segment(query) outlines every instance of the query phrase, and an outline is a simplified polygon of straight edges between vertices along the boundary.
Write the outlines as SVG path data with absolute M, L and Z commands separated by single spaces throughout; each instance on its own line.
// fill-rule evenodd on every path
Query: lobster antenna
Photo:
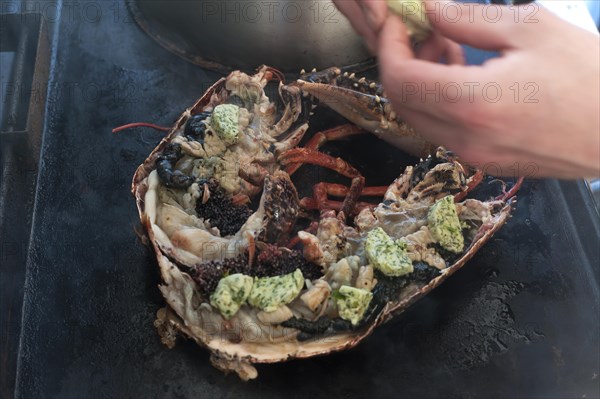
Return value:
M 139 127 L 146 127 L 165 132 L 170 132 L 171 128 L 159 126 L 154 124 L 148 123 L 139 122 L 137 123 L 132 123 L 121 126 L 113 129 L 111 133 L 117 133 L 127 129 Z

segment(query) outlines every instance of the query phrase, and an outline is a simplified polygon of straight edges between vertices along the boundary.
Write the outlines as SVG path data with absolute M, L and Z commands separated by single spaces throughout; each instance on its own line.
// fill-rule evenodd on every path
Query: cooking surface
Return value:
M 138 223 L 136 208 L 129 190 L 133 172 L 159 141 L 162 133 L 138 129 L 112 135 L 111 128 L 130 122 L 145 121 L 168 126 L 220 76 L 191 65 L 163 49 L 133 24 L 122 2 L 94 2 L 103 15 L 96 23 L 63 15 L 55 41 L 57 56 L 51 72 L 52 80 L 40 166 L 31 240 L 28 254 L 16 393 L 18 398 L 145 397 L 414 397 L 600 397 L 599 300 L 598 216 L 582 184 L 551 181 L 528 181 L 520 192 L 514 216 L 471 262 L 434 292 L 383 327 L 355 349 L 325 357 L 258 367 L 259 379 L 245 384 L 234 375 L 225 376 L 210 365 L 207 351 L 183 340 L 171 351 L 161 344 L 152 323 L 163 302 L 158 290 L 159 276 L 153 253 L 139 242 L 133 229 Z M 403 161 L 389 151 L 380 156 L 377 151 L 386 149 L 372 138 L 362 138 L 359 142 L 344 144 L 350 151 L 369 148 L 367 155 L 354 155 L 358 167 L 369 158 L 380 159 L 382 169 L 400 168 Z

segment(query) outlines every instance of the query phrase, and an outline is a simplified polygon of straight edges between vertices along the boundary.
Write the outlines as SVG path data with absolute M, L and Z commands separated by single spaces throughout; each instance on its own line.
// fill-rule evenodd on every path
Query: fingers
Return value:
M 416 59 L 409 42 L 406 29 L 400 18 L 394 15 L 389 15 L 381 31 L 379 45 L 379 65 L 382 82 L 389 98 L 396 102 L 401 101 L 403 106 L 428 113 L 449 111 L 451 104 L 446 104 L 442 99 L 438 99 L 432 104 L 422 100 L 422 96 L 425 91 L 471 81 L 481 81 L 483 77 L 481 68 L 456 65 L 449 66 L 422 60 Z M 425 48 L 425 56 L 435 56 L 443 54 L 443 50 L 438 51 L 434 44 L 434 49 Z M 413 86 L 417 87 L 417 95 L 412 97 L 408 91 Z M 452 55 L 454 61 L 460 56 Z
M 466 60 L 465 55 L 462 47 L 457 43 L 449 39 L 446 39 L 447 45 L 446 43 L 446 48 L 445 57 L 448 64 L 453 65 L 453 64 L 460 65 L 466 65 Z
M 527 10 L 523 7 L 513 7 L 468 3 L 462 3 L 446 0 L 424 0 L 426 14 L 435 31 L 452 41 L 478 48 L 488 50 L 506 50 L 518 47 L 534 33 L 529 27 L 536 27 L 531 23 L 537 21 L 535 15 L 540 15 L 546 19 L 550 19 L 545 12 L 536 5 L 529 5 Z M 377 39 L 388 15 L 387 2 L 382 0 L 333 0 L 337 7 L 349 20 L 353 27 L 364 39 L 371 51 L 377 50 Z M 442 53 L 442 47 L 439 39 L 433 43 L 427 46 L 420 58 L 432 60 Z M 457 47 L 448 43 L 445 56 L 449 63 L 461 63 L 462 53 Z
M 444 36 L 459 43 L 486 50 L 502 50 L 516 47 L 515 29 L 519 18 L 518 7 L 512 7 L 467 3 L 461 3 L 445 0 L 424 0 L 427 16 L 434 29 Z M 519 19 L 525 19 L 522 14 Z
M 454 127 L 445 120 L 421 111 L 408 108 L 401 104 L 393 103 L 396 104 L 394 108 L 401 119 L 414 129 L 418 133 L 437 145 L 442 145 L 448 149 L 453 151 L 465 148 L 463 140 L 465 135 L 457 134 Z
M 379 37 L 380 59 L 388 61 L 392 58 L 410 60 L 415 58 L 406 26 L 404 25 L 399 17 L 395 15 L 389 15 L 386 20 L 381 30 Z
M 462 47 L 458 44 L 449 39 L 445 38 L 438 33 L 434 33 L 424 42 L 420 46 L 415 52 L 416 57 L 421 60 L 435 62 L 440 62 L 444 60 L 449 64 L 453 64 L 464 65 L 466 61 Z
M 387 14 L 387 4 L 385 1 L 377 0 L 359 0 L 359 4 L 362 9 L 367 23 L 371 30 L 376 34 L 380 31 L 385 21 Z

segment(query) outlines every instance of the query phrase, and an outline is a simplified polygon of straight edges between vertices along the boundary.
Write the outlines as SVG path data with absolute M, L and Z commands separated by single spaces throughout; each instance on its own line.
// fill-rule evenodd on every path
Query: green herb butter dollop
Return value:
M 446 250 L 456 253 L 461 253 L 464 248 L 464 238 L 462 232 L 462 227 L 456 209 L 453 196 L 449 195 L 437 201 L 434 205 L 430 207 L 428 214 L 428 227 L 434 240 L 440 244 Z
M 372 293 L 366 290 L 343 285 L 334 295 L 340 318 L 351 322 L 352 325 L 356 325 L 363 317 L 373 297 Z
M 280 276 L 270 277 L 255 278 L 252 290 L 248 298 L 249 304 L 264 311 L 269 312 L 275 311 L 279 306 L 287 304 L 294 300 L 299 294 L 304 284 L 304 279 L 300 269 L 297 269 L 292 273 Z
M 221 279 L 218 284 L 216 289 L 210 297 L 210 302 L 212 306 L 219 310 L 221 314 L 225 319 L 229 319 L 234 315 L 235 315 L 241 306 L 247 299 L 252 289 L 253 281 L 252 277 L 237 273 L 230 275 Z
M 239 137 L 239 113 L 240 111 L 238 106 L 231 104 L 222 104 L 215 107 L 211 116 L 210 122 L 210 126 L 227 145 L 231 145 L 236 143 Z
M 413 267 L 412 262 L 408 256 L 405 243 L 391 238 L 387 234 L 382 228 L 377 228 L 368 232 L 365 248 L 367 258 L 373 267 L 379 270 L 387 276 L 396 277 L 406 275 L 413 272 Z

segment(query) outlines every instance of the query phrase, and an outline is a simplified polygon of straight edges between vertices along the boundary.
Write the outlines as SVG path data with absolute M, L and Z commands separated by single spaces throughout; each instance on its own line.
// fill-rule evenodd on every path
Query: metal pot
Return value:
M 135 20 L 150 35 L 164 47 L 194 63 L 204 67 L 225 72 L 233 69 L 252 70 L 265 63 L 286 72 L 298 72 L 300 68 L 320 69 L 332 66 L 346 66 L 368 61 L 370 56 L 361 39 L 353 30 L 349 23 L 330 0 L 276 0 L 255 1 L 237 0 L 214 1 L 196 0 L 136 0 L 128 3 Z

